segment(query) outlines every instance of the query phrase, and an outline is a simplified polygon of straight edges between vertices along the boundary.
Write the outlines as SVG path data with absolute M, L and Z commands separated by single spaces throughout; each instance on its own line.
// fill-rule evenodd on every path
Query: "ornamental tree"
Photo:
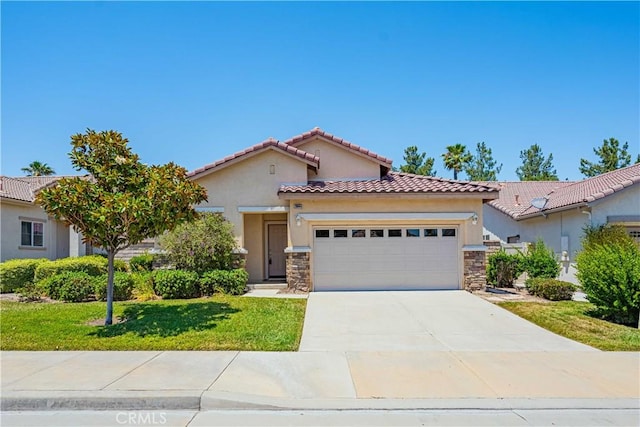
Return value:
M 59 179 L 54 186 L 46 188 L 38 193 L 36 200 L 48 214 L 81 232 L 83 242 L 106 249 L 108 260 L 107 309 L 105 325 L 112 324 L 113 298 L 114 256 L 120 251 L 149 237 L 157 236 L 183 222 L 195 219 L 197 215 L 192 206 L 207 199 L 206 190 L 186 177 L 186 169 L 172 163 L 148 166 L 140 162 L 138 155 L 134 154 L 128 146 L 128 140 L 114 130 L 98 132 L 88 129 L 86 133 L 73 135 L 71 139 L 72 151 L 68 153 L 75 170 L 89 172 L 88 176 Z
M 444 162 L 445 168 L 449 170 L 453 170 L 454 176 L 454 180 L 458 180 L 458 173 L 464 170 L 466 166 L 472 159 L 472 155 L 468 151 L 465 145 L 461 144 L 455 144 L 446 147 L 446 152 L 442 156 Z

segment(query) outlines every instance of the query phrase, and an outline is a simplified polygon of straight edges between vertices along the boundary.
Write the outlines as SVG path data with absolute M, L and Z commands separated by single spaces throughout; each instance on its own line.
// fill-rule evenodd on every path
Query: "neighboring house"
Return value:
M 622 224 L 634 238 L 640 240 L 640 163 L 576 182 L 539 182 L 533 181 L 492 183 L 500 188 L 500 197 L 488 203 L 483 208 L 484 216 L 485 240 L 497 239 L 505 243 L 534 242 L 540 238 L 566 263 L 574 262 L 576 254 L 581 250 L 581 240 L 585 226 L 605 224 Z
M 485 285 L 485 255 L 482 237 L 482 204 L 498 197 L 498 188 L 487 185 L 393 172 L 391 160 L 316 128 L 283 142 L 270 139 L 191 172 L 189 177 L 207 189 L 209 200 L 196 208 L 203 211 L 221 212 L 234 226 L 234 232 L 252 282 L 285 278 L 291 290 L 470 289 Z
M 1 235 L 0 250 L 0 262 L 16 258 L 43 258 L 54 259 L 72 256 L 85 255 L 90 248 L 83 244 L 79 235 L 62 223 L 48 216 L 44 210 L 34 202 L 36 192 L 62 178 L 58 176 L 20 177 L 15 178 L 0 176 L 0 231 Z

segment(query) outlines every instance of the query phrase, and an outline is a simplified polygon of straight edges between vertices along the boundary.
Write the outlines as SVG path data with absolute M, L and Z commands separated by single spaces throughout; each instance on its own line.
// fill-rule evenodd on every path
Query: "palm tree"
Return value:
M 461 144 L 454 144 L 456 145 L 446 146 L 447 153 L 442 154 L 442 156 L 444 163 L 446 169 L 453 170 L 454 174 L 454 180 L 458 180 L 458 173 L 464 169 L 465 165 L 469 163 L 472 159 L 472 155 L 468 152 L 465 145 Z
M 48 164 L 37 161 L 33 161 L 26 167 L 20 170 L 24 172 L 29 176 L 43 176 L 54 175 L 55 172 Z

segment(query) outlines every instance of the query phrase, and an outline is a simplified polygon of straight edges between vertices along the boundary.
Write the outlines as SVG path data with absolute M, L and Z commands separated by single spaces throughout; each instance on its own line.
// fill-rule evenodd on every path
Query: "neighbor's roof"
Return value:
M 356 181 L 313 181 L 306 185 L 284 185 L 280 187 L 279 194 L 344 194 L 367 193 L 381 194 L 388 193 L 413 194 L 436 193 L 476 193 L 491 194 L 491 199 L 498 193 L 499 189 L 493 186 L 463 181 L 458 181 L 426 176 L 394 172 L 390 172 L 385 176 L 379 179 Z
M 242 159 L 252 156 L 269 149 L 275 149 L 296 157 L 304 161 L 308 164 L 317 168 L 319 165 L 319 158 L 316 156 L 274 139 L 270 138 L 260 143 L 252 146 L 246 149 L 233 154 L 215 162 L 204 166 L 188 173 L 187 176 L 192 178 L 202 174 L 212 172 L 217 169 L 228 166 Z
M 27 202 L 33 202 L 38 191 L 64 177 L 65 176 L 46 176 L 12 177 L 0 176 L 0 197 L 15 200 Z
M 543 214 L 553 210 L 562 210 L 585 205 L 608 196 L 640 182 L 640 163 L 579 181 L 571 182 L 564 181 L 546 182 L 529 181 L 521 182 L 505 182 L 499 183 L 501 190 L 499 198 L 488 204 L 515 219 L 523 219 Z M 541 209 L 536 208 L 530 204 L 534 198 L 547 198 L 546 205 Z M 518 201 L 515 200 L 518 194 Z

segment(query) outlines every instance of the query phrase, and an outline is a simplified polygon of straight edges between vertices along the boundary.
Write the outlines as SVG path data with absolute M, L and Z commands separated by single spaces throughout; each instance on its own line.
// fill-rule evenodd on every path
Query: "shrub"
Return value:
M 38 282 L 38 287 L 48 296 L 53 299 L 69 302 L 78 302 L 87 300 L 94 295 L 94 277 L 84 272 L 78 271 L 68 271 L 58 274 L 56 274 Z
M 107 272 L 107 262 L 106 258 L 96 255 L 91 256 L 75 257 L 64 258 L 53 261 L 47 261 L 38 265 L 35 272 L 35 281 L 38 282 L 49 277 L 66 272 L 83 272 L 92 276 L 98 276 Z
M 168 260 L 178 269 L 193 271 L 201 274 L 213 270 L 229 270 L 233 268 L 233 250 L 235 246 L 235 241 L 232 230 L 232 225 L 220 213 L 201 213 L 200 218 L 192 222 L 179 225 L 176 229 L 162 236 L 159 243 L 167 252 Z
M 20 296 L 20 300 L 24 302 L 29 302 L 40 301 L 43 294 L 42 289 L 35 284 L 31 282 L 27 282 L 25 285 L 15 290 Z
M 640 249 L 630 237 L 626 235 L 626 238 L 612 243 L 601 244 L 597 243 L 587 243 L 586 248 L 577 255 L 577 276 L 589 301 L 595 305 L 599 316 L 617 323 L 632 325 L 637 325 L 640 312 Z
M 533 295 L 554 301 L 567 300 L 571 300 L 573 293 L 578 289 L 575 285 L 571 283 L 550 278 L 545 278 L 539 277 L 537 278 L 530 278 L 526 280 L 525 284 L 529 292 Z
M 129 264 L 131 271 L 148 272 L 152 271 L 152 269 L 154 258 L 155 257 L 151 254 L 146 253 L 144 254 L 132 257 L 129 261 Z
M 530 277 L 537 278 L 549 278 L 553 279 L 558 277 L 561 268 L 552 249 L 546 247 L 543 241 L 540 238 L 536 243 L 531 246 L 528 253 L 525 258 L 525 268 Z
M 523 264 L 523 256 L 519 254 L 510 255 L 501 249 L 500 251 L 488 257 L 487 274 L 487 282 L 495 286 L 512 286 L 515 279 L 524 271 Z
M 156 270 L 153 274 L 154 289 L 157 295 L 165 299 L 170 299 L 193 298 L 199 296 L 198 281 L 198 275 L 193 272 L 181 270 Z
M 133 296 L 134 280 L 129 273 L 119 272 L 114 273 L 114 296 L 113 294 L 114 301 L 124 301 L 132 299 Z M 94 287 L 96 298 L 100 300 L 106 300 L 107 294 L 108 275 L 106 274 L 94 278 Z
M 132 292 L 135 299 L 142 301 L 157 299 L 157 295 L 155 294 L 152 274 L 149 272 L 135 272 L 130 275 L 134 283 L 134 287 Z
M 624 244 L 629 242 L 629 236 L 624 227 L 620 225 L 603 224 L 601 225 L 596 225 L 586 226 L 583 230 L 584 234 L 582 242 L 582 249 L 587 250 L 602 245 L 622 243 Z
M 35 271 L 38 265 L 48 260 L 44 258 L 38 259 L 15 259 L 0 263 L 0 293 L 13 292 L 18 288 L 23 287 L 30 283 L 34 282 Z
M 243 269 L 235 269 L 230 271 L 220 270 L 216 270 L 207 272 L 201 277 L 199 282 L 202 295 L 211 295 L 215 292 L 219 292 L 232 295 L 242 295 L 245 291 L 248 280 L 248 273 Z

